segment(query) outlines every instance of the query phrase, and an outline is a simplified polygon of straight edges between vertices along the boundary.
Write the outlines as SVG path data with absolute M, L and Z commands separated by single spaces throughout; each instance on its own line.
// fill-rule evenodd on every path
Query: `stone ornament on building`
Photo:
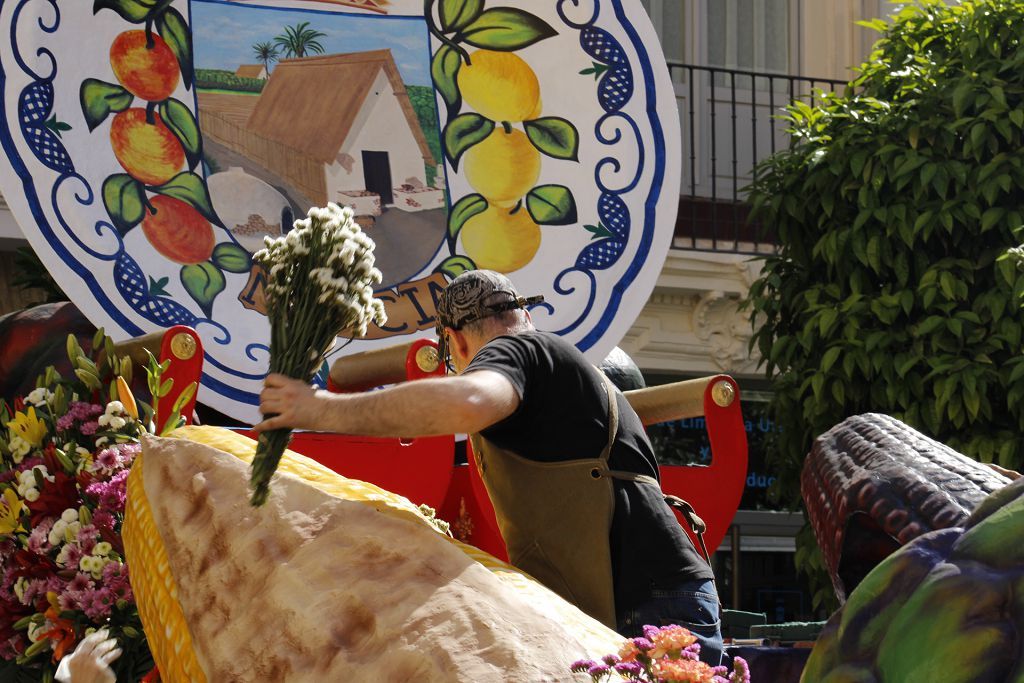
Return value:
M 753 364 L 749 342 L 753 332 L 750 320 L 745 313 L 739 310 L 740 296 L 733 294 L 726 294 L 720 291 L 708 291 L 701 296 L 693 312 L 693 328 L 697 338 L 707 343 L 711 358 L 721 371 L 731 373 L 747 370 Z

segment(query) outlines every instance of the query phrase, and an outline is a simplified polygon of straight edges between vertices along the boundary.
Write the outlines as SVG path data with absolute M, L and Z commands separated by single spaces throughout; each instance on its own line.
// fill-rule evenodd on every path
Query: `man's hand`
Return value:
M 268 430 L 280 428 L 307 429 L 316 429 L 322 408 L 321 402 L 317 397 L 317 390 L 307 383 L 279 374 L 269 374 L 265 380 L 264 388 L 260 395 L 260 410 L 265 415 L 275 415 L 254 426 L 254 430 L 259 433 Z
M 113 670 L 108 666 L 121 655 L 121 651 L 104 628 L 85 637 L 72 652 L 61 659 L 55 677 L 60 683 L 114 683 L 116 679 Z

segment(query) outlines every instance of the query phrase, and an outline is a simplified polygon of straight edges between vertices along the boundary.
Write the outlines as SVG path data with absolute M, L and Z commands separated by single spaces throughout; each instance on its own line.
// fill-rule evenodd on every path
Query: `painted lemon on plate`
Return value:
M 465 155 L 465 175 L 470 185 L 488 200 L 491 205 L 511 207 L 531 190 L 539 178 L 541 163 L 540 153 L 532 144 L 526 134 L 517 129 L 506 130 L 498 125 L 489 136 L 469 149 Z
M 505 121 L 514 122 L 533 119 L 540 115 L 540 86 L 535 73 L 523 59 L 513 53 L 488 50 L 477 50 L 469 55 L 470 63 L 462 66 L 458 71 L 457 82 L 463 98 L 476 112 L 489 119 L 499 122 Z
M 541 240 L 541 231 L 525 208 L 510 210 L 503 207 L 490 206 L 482 212 L 467 220 L 460 233 L 465 254 L 471 258 L 478 268 L 508 273 L 518 270 L 528 264 L 537 253 Z

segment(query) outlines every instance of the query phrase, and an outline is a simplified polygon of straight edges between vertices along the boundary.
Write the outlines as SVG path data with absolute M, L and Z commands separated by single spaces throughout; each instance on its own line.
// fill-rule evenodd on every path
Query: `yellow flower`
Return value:
M 27 442 L 33 447 L 37 447 L 41 445 L 43 439 L 47 432 L 46 424 L 40 419 L 36 415 L 34 407 L 29 407 L 26 413 L 17 412 L 7 425 L 11 435 L 16 435 Z
M 4 502 L 0 507 L 0 535 L 26 531 L 22 526 L 20 518 L 24 505 L 13 489 L 9 488 L 4 490 L 3 495 Z
M 126 413 L 138 421 L 139 415 L 137 405 L 128 384 L 122 376 L 118 375 L 116 379 L 117 393 Z

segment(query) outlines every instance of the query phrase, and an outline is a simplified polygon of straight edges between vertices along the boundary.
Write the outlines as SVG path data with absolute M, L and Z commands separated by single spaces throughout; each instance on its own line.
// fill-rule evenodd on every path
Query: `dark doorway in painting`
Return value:
M 381 206 L 393 205 L 392 184 L 388 152 L 370 151 L 363 150 L 362 159 L 364 171 L 365 186 L 368 191 L 376 193 L 380 196 Z

